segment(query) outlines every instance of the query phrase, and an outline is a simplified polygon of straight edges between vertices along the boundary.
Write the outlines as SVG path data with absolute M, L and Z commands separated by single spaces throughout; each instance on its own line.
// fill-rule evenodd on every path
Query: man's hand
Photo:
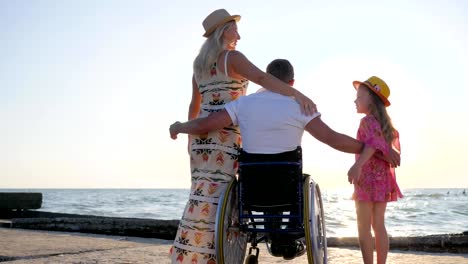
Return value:
M 348 182 L 351 184 L 357 184 L 359 183 L 361 179 L 361 167 L 356 164 L 356 163 L 349 169 L 348 174 Z
M 170 133 L 170 137 L 175 140 L 176 138 L 177 140 L 177 136 L 179 132 L 178 129 L 181 123 L 177 121 L 178 122 L 176 122 L 170 126 L 169 131 Z

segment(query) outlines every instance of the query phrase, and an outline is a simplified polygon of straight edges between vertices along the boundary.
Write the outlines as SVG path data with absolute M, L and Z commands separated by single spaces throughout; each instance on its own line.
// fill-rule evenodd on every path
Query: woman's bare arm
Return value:
M 304 114 L 310 115 L 318 111 L 317 110 L 315 103 L 310 99 L 294 88 L 290 86 L 284 82 L 269 74 L 261 70 L 248 60 L 241 52 L 237 51 L 232 51 L 229 53 L 228 64 L 234 72 L 255 83 L 271 91 L 287 96 L 294 96 L 297 102 L 301 105 L 301 109 Z

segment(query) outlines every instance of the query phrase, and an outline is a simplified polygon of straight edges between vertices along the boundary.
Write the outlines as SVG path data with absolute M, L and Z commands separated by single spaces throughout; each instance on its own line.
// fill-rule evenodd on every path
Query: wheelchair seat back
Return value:
M 303 184 L 302 167 L 302 152 L 300 146 L 296 150 L 275 154 L 253 154 L 242 151 L 239 160 L 239 182 L 240 218 L 253 219 L 257 217 L 265 220 L 275 218 L 284 220 L 284 218 L 290 218 L 302 219 L 302 188 Z M 263 212 L 260 217 L 253 215 L 252 212 Z M 241 215 L 246 211 L 251 212 L 247 215 Z M 283 212 L 289 212 L 289 215 L 283 215 Z

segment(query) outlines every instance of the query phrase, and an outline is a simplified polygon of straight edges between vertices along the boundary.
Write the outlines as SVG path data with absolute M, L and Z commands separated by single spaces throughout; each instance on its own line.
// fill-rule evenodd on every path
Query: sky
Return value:
M 326 123 L 340 133 L 355 136 L 362 115 L 356 113 L 354 104 L 355 94 L 352 82 L 376 75 L 385 80 L 391 89 L 389 113 L 400 134 L 402 147 L 401 166 L 396 170 L 400 188 L 468 188 L 468 132 L 466 103 L 468 99 L 468 4 L 458 0 L 436 1 L 322 1 L 243 1 L 162 1 L 84 0 L 78 1 L 0 1 L 0 178 L 0 188 L 190 188 L 190 172 L 186 135 L 175 141 L 170 139 L 168 129 L 174 121 L 186 121 L 191 94 L 192 63 L 204 41 L 202 21 L 212 11 L 221 7 L 242 17 L 238 25 L 241 38 L 236 48 L 262 70 L 275 58 L 288 59 L 295 67 L 296 88 L 314 100 Z M 303 138 L 304 168 L 322 188 L 350 188 L 346 174 L 355 156 L 336 151 L 305 134 Z M 251 82 L 248 95 L 261 87 Z

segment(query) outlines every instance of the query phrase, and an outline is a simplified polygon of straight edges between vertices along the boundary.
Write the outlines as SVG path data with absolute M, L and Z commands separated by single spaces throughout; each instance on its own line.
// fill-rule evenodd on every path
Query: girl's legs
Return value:
M 375 202 L 372 217 L 372 227 L 374 231 L 375 239 L 375 244 L 377 255 L 377 264 L 385 264 L 387 256 L 389 249 L 389 242 L 387 232 L 385 226 L 385 214 L 387 202 Z
M 373 254 L 374 246 L 371 231 L 371 224 L 373 212 L 373 202 L 361 201 L 356 200 L 355 203 L 357 219 L 358 230 L 359 238 L 359 242 L 364 264 L 373 264 Z

